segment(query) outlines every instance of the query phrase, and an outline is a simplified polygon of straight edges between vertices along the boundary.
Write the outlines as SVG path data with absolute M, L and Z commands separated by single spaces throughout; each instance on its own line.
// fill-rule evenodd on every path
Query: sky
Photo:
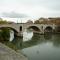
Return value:
M 0 0 L 0 17 L 4 19 L 5 19 L 16 22 L 26 22 L 28 20 L 32 20 L 33 21 L 41 17 L 47 17 L 45 18 L 50 17 L 60 17 L 60 0 Z

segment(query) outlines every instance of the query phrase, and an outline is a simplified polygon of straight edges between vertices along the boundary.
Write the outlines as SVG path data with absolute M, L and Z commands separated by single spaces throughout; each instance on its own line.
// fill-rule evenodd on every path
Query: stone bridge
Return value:
M 31 28 L 35 31 L 40 32 L 38 33 L 44 34 L 44 33 L 47 29 L 48 31 L 51 30 L 53 31 L 55 29 L 56 25 L 52 24 L 34 24 L 22 23 L 14 23 L 10 24 L 0 24 L 0 28 L 9 28 L 13 30 L 13 31 L 18 33 L 19 36 L 21 32 L 22 34 L 25 30 L 26 29 Z

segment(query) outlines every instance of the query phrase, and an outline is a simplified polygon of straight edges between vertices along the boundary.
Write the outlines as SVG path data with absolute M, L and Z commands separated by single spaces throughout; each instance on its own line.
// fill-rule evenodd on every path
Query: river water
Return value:
M 16 38 L 18 37 L 14 38 L 13 42 L 12 40 L 11 43 L 12 43 L 16 46 L 18 50 L 21 50 L 24 55 L 28 57 L 29 60 L 60 60 L 60 34 L 48 34 L 42 35 L 31 32 L 24 32 L 23 37 L 24 38 Z

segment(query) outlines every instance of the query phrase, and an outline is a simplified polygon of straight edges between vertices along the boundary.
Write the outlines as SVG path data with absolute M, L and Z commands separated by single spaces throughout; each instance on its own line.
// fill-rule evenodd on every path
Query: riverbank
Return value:
M 1 43 L 0 44 L 0 60 L 28 60 L 27 57 L 26 57 L 20 53 L 17 52 L 8 47 Z

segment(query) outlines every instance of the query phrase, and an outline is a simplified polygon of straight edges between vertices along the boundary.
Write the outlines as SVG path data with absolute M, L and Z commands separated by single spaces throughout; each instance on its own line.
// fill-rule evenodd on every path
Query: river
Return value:
M 60 34 L 48 34 L 42 35 L 31 32 L 27 31 L 29 32 L 24 32 L 23 37 L 24 38 L 17 38 L 19 37 L 13 38 L 15 39 L 10 42 L 12 43 L 16 46 L 18 50 L 21 50 L 24 55 L 28 57 L 29 60 L 60 60 Z

